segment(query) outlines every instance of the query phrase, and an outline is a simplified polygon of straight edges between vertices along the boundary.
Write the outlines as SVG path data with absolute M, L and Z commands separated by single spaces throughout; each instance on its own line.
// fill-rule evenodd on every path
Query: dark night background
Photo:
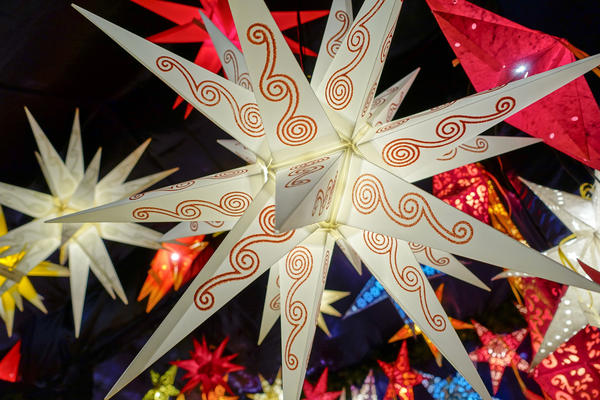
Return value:
M 186 121 L 183 117 L 184 106 L 172 111 L 173 92 L 69 6 L 70 0 L 0 0 L 0 132 L 1 138 L 0 181 L 48 192 L 34 155 L 35 144 L 22 108 L 27 105 L 59 153 L 65 153 L 75 108 L 80 107 L 86 166 L 99 145 L 103 147 L 101 176 L 111 169 L 147 137 L 154 139 L 130 178 L 134 178 L 177 166 L 181 169 L 159 185 L 167 185 L 242 165 L 241 161 L 214 141 L 227 136 L 195 110 Z M 50 312 L 46 316 L 27 303 L 25 311 L 16 314 L 13 338 L 6 337 L 5 329 L 0 326 L 0 358 L 19 338 L 23 341 L 19 384 L 0 383 L 0 399 L 101 399 L 183 292 L 172 292 L 149 314 L 144 313 L 145 304 L 135 302 L 154 252 L 115 243 L 106 242 L 130 304 L 113 301 L 90 273 L 80 339 L 74 339 L 68 278 L 32 279 Z M 454 56 L 424 0 L 405 0 L 379 89 L 385 88 L 418 66 L 423 68 L 396 116 L 408 115 L 474 92 L 462 68 L 450 65 Z M 360 384 L 370 367 L 375 369 L 381 396 L 385 390 L 386 378 L 376 365 L 376 359 L 394 360 L 400 344 L 387 345 L 387 339 L 403 324 L 388 300 L 346 320 L 325 317 L 333 335 L 330 339 L 317 329 L 308 372 L 309 379 L 316 380 L 325 365 L 330 367 L 330 387 L 336 390 L 349 383 Z M 256 345 L 267 278 L 265 274 L 165 356 L 153 368 L 163 373 L 169 361 L 188 358 L 192 338 L 206 337 L 209 343 L 216 345 L 229 334 L 228 352 L 240 353 L 235 362 L 246 366 L 246 372 L 231 375 L 231 387 L 258 391 L 256 376 L 259 372 L 272 380 L 278 368 L 280 347 L 278 323 L 260 348 Z M 479 0 L 474 3 L 528 27 L 565 38 L 588 54 L 600 53 L 600 2 L 585 0 Z M 491 282 L 491 294 L 442 276 L 432 283 L 446 282 L 444 305 L 449 315 L 465 320 L 474 317 L 495 330 L 508 332 L 526 325 L 512 305 L 514 299 L 506 282 Z M 511 171 L 538 183 L 573 192 L 592 179 L 587 168 L 541 143 L 502 157 L 503 170 L 497 160 L 486 161 L 485 166 L 504 183 L 503 171 Z M 79 5 L 144 37 L 171 27 L 172 23 L 127 0 L 78 0 Z M 552 245 L 567 232 L 538 202 L 532 216 L 523 215 L 516 221 L 528 241 L 541 250 Z M 326 286 L 330 289 L 352 291 L 352 295 L 333 305 L 344 313 L 370 274 L 366 271 L 359 277 L 337 248 Z M 408 340 L 412 366 L 443 377 L 454 372 L 446 361 L 440 371 L 420 338 Z M 322 19 L 286 33 L 295 39 L 300 32 L 303 43 L 317 52 L 326 19 Z M 271 10 L 329 9 L 330 1 L 279 1 L 266 1 Z M 140 399 L 151 386 L 148 370 L 114 398 L 118 399 Z M 504 399 L 523 398 L 509 368 L 497 397 Z M 195 44 L 168 45 L 169 49 L 192 60 L 199 45 Z M 466 262 L 486 283 L 499 269 Z M 5 208 L 10 228 L 26 223 L 28 218 Z M 600 94 L 600 79 L 592 74 L 585 75 L 597 99 Z M 462 336 L 469 351 L 480 344 L 473 332 Z M 503 122 L 493 130 L 504 135 L 521 134 Z M 488 364 L 478 365 L 484 381 L 489 384 Z M 430 398 L 422 387 L 415 388 L 416 399 Z M 315 59 L 304 57 L 305 72 L 310 73 Z M 181 3 L 199 5 L 196 0 L 177 0 Z M 519 351 L 529 352 L 527 338 Z M 171 226 L 164 223 L 156 228 L 164 232 Z M 546 229 L 534 228 L 541 221 L 547 224 Z M 355 13 L 362 2 L 353 1 Z M 181 370 L 176 385 L 181 388 Z M 199 398 L 198 392 L 187 398 Z

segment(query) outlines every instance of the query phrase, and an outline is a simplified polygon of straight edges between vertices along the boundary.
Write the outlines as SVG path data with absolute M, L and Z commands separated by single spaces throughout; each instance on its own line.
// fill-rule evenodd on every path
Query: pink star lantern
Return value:
M 510 367 L 513 363 L 520 371 L 527 371 L 530 365 L 518 355 L 516 351 L 524 339 L 527 333 L 526 327 L 508 334 L 495 334 L 491 332 L 485 327 L 473 320 L 472 322 L 483 345 L 469 354 L 472 361 L 479 362 L 488 362 L 490 366 L 490 372 L 492 381 L 493 395 L 497 393 L 505 368 Z
M 410 368 L 406 341 L 402 343 L 402 347 L 395 362 L 390 364 L 377 360 L 380 366 L 389 379 L 389 383 L 385 394 L 383 400 L 392 400 L 396 398 L 403 400 L 414 400 L 413 387 L 421 383 L 423 379 L 422 375 L 416 372 Z
M 202 345 L 194 339 L 194 350 L 190 352 L 192 359 L 177 361 L 170 363 L 188 371 L 183 378 L 189 380 L 180 392 L 188 392 L 198 385 L 203 393 L 208 393 L 214 390 L 220 385 L 230 392 L 232 392 L 227 383 L 226 375 L 231 372 L 242 370 L 242 366 L 229 362 L 238 355 L 236 354 L 225 356 L 222 355 L 229 338 L 224 339 L 213 353 L 209 348 L 203 336 Z
M 304 400 L 338 400 L 342 392 L 342 391 L 331 392 L 327 392 L 328 367 L 325 369 L 314 386 L 310 384 L 307 380 L 304 381 L 303 388 L 306 398 L 305 396 Z
M 178 25 L 148 37 L 147 39 L 155 43 L 202 43 L 194 62 L 212 72 L 217 73 L 221 68 L 220 60 L 201 19 L 200 10 L 240 49 L 240 43 L 227 0 L 199 0 L 202 8 L 161 0 L 130 0 L 137 4 L 171 21 Z M 298 16 L 296 11 L 276 11 L 271 13 L 281 31 L 296 28 L 298 24 Z M 320 10 L 316 11 L 300 11 L 300 23 L 306 23 L 322 17 L 328 15 L 328 10 Z M 300 43 L 284 35 L 287 44 L 294 53 L 300 54 Z M 302 46 L 302 54 L 315 57 L 318 55 L 309 48 Z M 193 107 L 188 104 L 186 108 L 185 118 L 191 113 Z M 175 108 L 184 100 L 178 96 L 173 107 Z

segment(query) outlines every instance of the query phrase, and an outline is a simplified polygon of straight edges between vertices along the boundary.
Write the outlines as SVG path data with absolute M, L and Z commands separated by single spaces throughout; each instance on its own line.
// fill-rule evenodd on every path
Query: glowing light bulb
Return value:
M 515 70 L 515 72 L 520 73 L 524 72 L 526 71 L 526 67 L 525 65 L 522 65 L 518 66 Z
M 174 252 L 175 253 L 171 253 L 170 257 L 173 262 L 175 262 L 179 261 L 180 257 L 180 255 L 178 253 Z

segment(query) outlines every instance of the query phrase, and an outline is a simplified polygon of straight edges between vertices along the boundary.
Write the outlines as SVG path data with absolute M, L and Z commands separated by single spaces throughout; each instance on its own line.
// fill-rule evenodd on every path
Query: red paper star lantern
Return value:
M 514 365 L 521 371 L 526 371 L 530 368 L 528 362 L 522 359 L 516 351 L 524 339 L 527 333 L 527 329 L 523 329 L 507 334 L 494 334 L 482 325 L 473 320 L 472 322 L 483 345 L 469 354 L 471 360 L 478 362 L 488 362 L 490 366 L 490 371 L 492 382 L 493 394 L 497 393 L 505 368 Z
M 556 350 L 539 364 L 534 371 L 534 379 L 551 399 L 571 400 L 588 400 L 600 398 L 600 331 L 596 327 L 587 326 Z
M 200 10 L 240 49 L 240 44 L 227 0 L 200 0 L 201 8 L 177 3 L 159 0 L 130 0 L 135 3 L 177 24 L 176 26 L 146 38 L 155 43 L 202 43 L 194 62 L 212 72 L 217 73 L 222 67 L 216 51 L 205 28 L 200 15 Z M 294 11 L 282 11 L 271 13 L 281 31 L 296 28 L 298 24 L 298 14 Z M 327 9 L 317 11 L 300 11 L 300 23 L 306 23 L 322 17 L 328 15 Z M 300 46 L 298 42 L 288 37 L 284 36 L 292 51 L 296 54 L 300 54 Z M 302 46 L 302 54 L 310 56 L 318 55 L 309 48 Z M 185 114 L 186 118 L 193 109 L 188 103 Z M 174 104 L 174 108 L 181 104 L 182 98 L 178 97 Z
M 225 388 L 228 392 L 232 393 L 227 383 L 226 375 L 231 372 L 238 371 L 244 369 L 242 366 L 231 363 L 230 361 L 235 358 L 237 354 L 223 356 L 223 352 L 229 339 L 228 336 L 224 339 L 214 352 L 211 352 L 206 342 L 204 336 L 200 345 L 194 338 L 194 350 L 190 352 L 191 359 L 172 362 L 172 364 L 189 371 L 182 377 L 188 380 L 184 387 L 180 390 L 183 392 L 188 392 L 198 385 L 203 393 L 208 393 L 215 390 L 219 385 Z
M 398 398 L 401 400 L 414 400 L 414 396 L 413 387 L 421 383 L 424 377 L 410 368 L 406 342 L 404 342 L 395 362 L 390 364 L 377 360 L 380 366 L 389 379 L 389 383 L 383 400 L 391 400 Z
M 9 351 L 0 362 L 0 380 L 12 382 L 16 382 L 18 377 L 18 371 L 21 355 L 20 351 L 21 345 L 20 339 Z
M 310 384 L 307 380 L 304 381 L 303 388 L 305 395 L 306 396 L 304 400 L 334 400 L 338 399 L 343 391 L 331 392 L 327 392 L 328 368 L 325 369 L 314 386 Z
M 169 243 L 162 243 L 163 249 L 158 250 L 151 263 L 151 267 L 147 277 L 137 299 L 141 301 L 148 296 L 148 302 L 146 308 L 147 313 L 161 300 L 172 287 L 177 291 L 181 286 L 189 281 L 197 275 L 213 252 L 212 248 L 208 247 L 208 243 L 203 241 L 204 235 L 178 239 L 181 244 Z M 201 252 L 203 256 L 199 259 Z

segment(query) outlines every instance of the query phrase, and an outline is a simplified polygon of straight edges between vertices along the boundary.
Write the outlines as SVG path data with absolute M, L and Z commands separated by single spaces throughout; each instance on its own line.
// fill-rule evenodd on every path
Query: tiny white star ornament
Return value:
M 102 239 L 155 249 L 159 248 L 160 233 L 137 224 L 74 223 L 60 224 L 44 224 L 45 220 L 123 198 L 146 188 L 173 173 L 175 169 L 158 173 L 127 182 L 125 180 L 148 145 L 149 139 L 98 182 L 101 148 L 84 171 L 84 165 L 79 115 L 76 111 L 65 161 L 62 160 L 27 108 L 25 110 L 39 150 L 35 154 L 51 193 L 47 194 L 0 182 L 0 203 L 34 218 L 31 222 L 25 224 L 0 237 L 0 247 L 11 246 L 1 255 L 6 256 L 26 251 L 16 268 L 19 276 L 25 275 L 59 248 L 61 265 L 68 259 L 75 335 L 79 335 L 88 275 L 90 268 L 112 298 L 118 297 L 127 305 L 127 299 Z M 2 294 L 17 282 L 8 278 L 0 288 Z
M 587 274 L 580 265 L 578 260 L 582 261 L 592 268 L 596 269 L 600 268 L 600 243 L 598 239 L 600 232 L 600 186 L 596 183 L 589 199 L 566 192 L 549 188 L 524 180 L 526 184 L 572 233 L 572 237 L 565 238 L 565 242 L 546 251 L 547 256 L 559 262 L 563 262 L 583 275 Z M 534 367 L 587 325 L 600 326 L 600 294 L 591 291 L 573 287 L 569 287 L 563 295 L 538 351 L 531 362 Z M 600 179 L 600 172 L 595 171 L 596 180 Z
M 407 80 L 383 97 L 374 97 L 402 2 L 391 0 L 366 0 L 353 22 L 349 1 L 334 0 L 317 63 L 323 77 L 308 82 L 262 0 L 229 0 L 243 51 L 236 65 L 248 71 L 253 92 L 233 83 L 76 6 L 78 10 L 190 103 L 254 154 L 256 163 L 135 196 L 129 199 L 60 218 L 61 222 L 122 221 L 178 221 L 197 222 L 238 220 L 218 249 L 108 394 L 110 398 L 270 267 L 279 268 L 280 283 L 283 389 L 286 400 L 300 397 L 325 279 L 335 241 L 356 253 L 389 293 L 484 399 L 491 398 L 406 241 L 432 247 L 444 254 L 452 253 L 592 290 L 599 290 L 596 284 L 457 210 L 411 184 L 416 180 L 537 141 L 530 139 L 476 137 L 480 133 L 599 64 L 597 56 L 440 106 L 413 116 L 388 122 L 399 99 L 394 93 L 407 87 Z M 474 281 L 464 273 L 462 279 Z

